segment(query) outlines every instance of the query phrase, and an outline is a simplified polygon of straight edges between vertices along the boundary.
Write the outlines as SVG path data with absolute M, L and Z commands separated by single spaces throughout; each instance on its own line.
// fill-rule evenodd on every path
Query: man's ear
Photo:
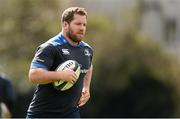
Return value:
M 64 21 L 63 24 L 64 29 L 67 29 L 69 24 L 67 23 L 69 22 Z

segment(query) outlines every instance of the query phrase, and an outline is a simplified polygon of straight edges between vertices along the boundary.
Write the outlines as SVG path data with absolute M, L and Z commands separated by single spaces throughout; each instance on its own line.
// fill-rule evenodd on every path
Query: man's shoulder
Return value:
M 11 84 L 11 83 L 8 78 L 4 77 L 5 76 L 0 76 L 0 82 L 4 84 Z
M 50 45 L 56 46 L 61 45 L 66 43 L 66 41 L 62 38 L 61 37 L 59 34 L 51 38 L 46 42 L 45 41 L 46 46 L 48 44 L 52 44 Z
M 41 48 L 41 49 L 48 48 L 53 48 L 54 50 L 54 47 L 65 44 L 67 42 L 65 40 L 60 37 L 60 35 L 57 35 L 53 37 L 48 40 L 40 45 L 38 48 L 38 49 Z
M 89 47 L 91 49 L 93 48 L 87 43 L 83 41 L 82 41 L 78 44 L 81 46 Z

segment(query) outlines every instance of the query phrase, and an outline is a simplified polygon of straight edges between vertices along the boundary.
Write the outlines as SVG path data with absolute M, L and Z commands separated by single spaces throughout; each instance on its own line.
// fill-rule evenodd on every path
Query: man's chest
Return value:
M 91 63 L 91 57 L 92 55 L 90 49 L 87 47 L 74 47 L 62 46 L 64 47 L 60 46 L 62 47 L 58 47 L 58 58 L 63 62 L 67 60 L 75 60 L 80 64 L 81 64 L 83 69 L 88 69 L 90 67 Z

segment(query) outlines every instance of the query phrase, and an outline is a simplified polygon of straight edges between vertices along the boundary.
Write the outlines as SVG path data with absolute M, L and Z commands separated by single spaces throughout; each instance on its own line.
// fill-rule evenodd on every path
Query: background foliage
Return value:
M 89 9 L 88 24 L 86 40 L 94 49 L 94 60 L 93 58 L 94 69 L 93 78 L 91 86 L 91 99 L 86 106 L 82 107 L 82 116 L 85 117 L 179 117 L 180 113 L 179 96 L 178 91 L 180 91 L 178 84 L 179 84 L 179 63 L 173 54 L 166 52 L 165 47 L 138 31 L 139 27 L 140 16 L 138 7 L 123 10 L 123 14 L 119 14 L 114 18 L 103 15 L 97 15 Z M 30 64 L 37 46 L 44 42 L 61 31 L 60 19 L 60 15 L 65 8 L 71 5 L 78 5 L 78 2 L 66 2 L 58 0 L 12 0 L 1 0 L 0 3 L 0 42 L 0 52 L 1 56 L 0 61 L 0 71 L 5 73 L 12 81 L 17 97 L 13 117 L 25 117 L 27 108 L 32 97 L 35 86 L 28 81 L 28 72 Z

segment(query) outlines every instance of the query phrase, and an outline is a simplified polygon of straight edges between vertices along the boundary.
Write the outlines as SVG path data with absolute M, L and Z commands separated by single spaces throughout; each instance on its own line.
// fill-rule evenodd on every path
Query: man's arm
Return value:
M 90 98 L 90 86 L 92 75 L 93 70 L 93 66 L 91 64 L 91 66 L 84 78 L 83 89 L 80 100 L 79 101 L 79 107 L 83 106 L 85 103 L 86 105 L 86 103 Z
M 62 80 L 69 81 L 74 80 L 76 79 L 76 75 L 74 71 L 70 69 L 68 69 L 61 71 L 48 71 L 44 69 L 40 68 L 33 68 L 29 70 L 29 80 L 34 84 L 47 84 L 58 80 Z
M 87 88 L 85 89 L 90 90 L 90 86 L 92 75 L 93 69 L 93 65 L 91 65 L 91 66 L 84 78 L 84 81 L 83 88 Z

